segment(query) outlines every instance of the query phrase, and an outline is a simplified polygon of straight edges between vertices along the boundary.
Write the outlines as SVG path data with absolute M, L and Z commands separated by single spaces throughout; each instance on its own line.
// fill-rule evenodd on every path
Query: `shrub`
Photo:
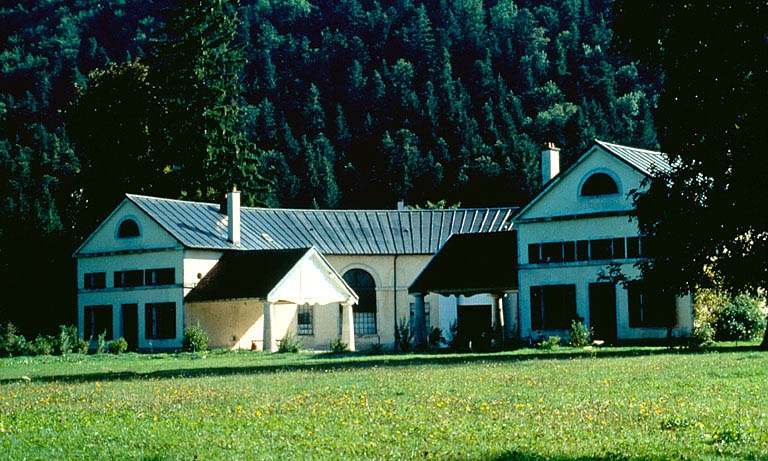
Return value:
M 89 346 L 89 342 L 81 338 L 77 338 L 77 340 L 72 352 L 78 354 L 87 354 L 88 352 Z
M 330 349 L 332 353 L 337 354 L 348 352 L 349 348 L 348 344 L 342 341 L 341 338 L 336 338 L 330 341 Z
M 571 328 L 568 341 L 568 344 L 573 347 L 584 347 L 590 345 L 591 335 L 591 331 L 582 321 L 572 320 L 571 324 Z
M 278 353 L 296 353 L 300 352 L 302 347 L 300 342 L 297 338 L 294 333 L 289 333 L 282 339 L 277 341 L 278 343 Z
M 694 301 L 694 328 L 693 335 L 694 339 L 700 343 L 705 344 L 711 343 L 715 340 L 716 326 L 719 312 L 730 302 L 730 298 L 724 293 L 716 289 L 703 288 L 696 291 Z
M 101 354 L 105 352 L 106 350 L 106 330 L 104 331 L 98 335 L 97 340 L 97 345 L 96 354 Z
M 722 341 L 733 340 L 750 340 L 759 337 L 762 333 L 766 325 L 765 315 L 762 310 L 759 301 L 752 297 L 745 295 L 739 295 L 730 302 L 725 307 L 717 316 L 715 339 Z
M 0 324 L 0 357 L 7 357 L 23 355 L 27 353 L 27 342 L 23 335 L 19 334 L 17 327 L 12 322 L 8 322 L 5 324 Z
M 561 337 L 557 336 L 549 336 L 545 340 L 538 344 L 538 347 L 542 349 L 552 349 L 560 346 L 561 341 Z
M 127 341 L 122 337 L 121 337 L 116 340 L 109 342 L 108 347 L 110 353 L 119 355 L 127 351 L 128 345 Z
M 429 347 L 434 348 L 440 347 L 441 344 L 446 343 L 442 333 L 442 329 L 435 327 L 431 327 L 428 337 L 428 343 Z
M 182 350 L 188 352 L 192 352 L 207 351 L 208 347 L 209 339 L 207 332 L 201 327 L 199 321 L 193 325 L 185 328 L 182 343 Z
M 395 351 L 404 352 L 408 352 L 412 350 L 412 344 L 413 334 L 410 328 L 409 322 L 403 317 L 398 322 L 395 331 Z
M 59 325 L 60 330 L 57 343 L 57 353 L 63 355 L 74 352 L 79 345 L 79 338 L 77 332 L 77 328 L 74 324 L 69 326 Z
M 29 351 L 34 355 L 44 356 L 45 355 L 52 355 L 56 349 L 56 345 L 57 341 L 53 336 L 48 336 L 38 335 L 30 346 Z

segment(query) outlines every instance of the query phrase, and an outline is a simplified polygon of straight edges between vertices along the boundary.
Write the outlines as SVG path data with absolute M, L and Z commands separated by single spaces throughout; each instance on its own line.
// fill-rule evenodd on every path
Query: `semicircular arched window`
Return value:
M 588 178 L 583 184 L 581 188 L 580 195 L 589 197 L 592 196 L 598 196 L 616 194 L 618 193 L 618 185 L 612 177 L 605 173 L 595 173 Z
M 354 326 L 355 334 L 357 335 L 376 334 L 377 330 L 376 325 L 376 288 L 374 279 L 367 271 L 360 269 L 351 269 L 344 274 L 343 278 L 359 297 L 359 303 L 353 307 Z
M 125 238 L 136 237 L 140 236 L 140 230 L 138 224 L 132 219 L 126 219 L 120 223 L 117 233 L 118 238 Z

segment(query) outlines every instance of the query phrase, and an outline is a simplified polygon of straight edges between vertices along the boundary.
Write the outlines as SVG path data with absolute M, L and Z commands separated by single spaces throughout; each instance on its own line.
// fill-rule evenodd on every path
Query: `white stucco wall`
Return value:
M 575 285 L 577 314 L 590 324 L 589 301 L 589 285 L 598 281 L 599 272 L 607 274 L 610 260 L 539 263 L 530 263 L 528 248 L 530 244 L 634 237 L 638 236 L 637 224 L 626 214 L 634 206 L 627 194 L 632 190 L 640 187 L 643 175 L 625 163 L 598 148 L 567 172 L 519 216 L 516 225 L 518 231 L 519 305 L 521 338 L 525 338 L 532 334 L 530 287 L 545 285 Z M 668 336 L 668 328 L 629 328 L 628 291 L 617 285 L 616 296 L 617 335 L 619 340 L 648 339 L 662 339 Z M 598 172 L 608 174 L 618 185 L 618 194 L 593 197 L 582 197 L 579 192 L 585 179 Z M 674 334 L 684 335 L 692 333 L 692 310 L 690 296 L 677 298 L 677 324 Z M 622 272 L 629 278 L 638 277 L 638 271 L 634 265 L 637 259 L 619 259 Z M 548 335 L 566 335 L 567 331 L 556 330 L 543 332 Z

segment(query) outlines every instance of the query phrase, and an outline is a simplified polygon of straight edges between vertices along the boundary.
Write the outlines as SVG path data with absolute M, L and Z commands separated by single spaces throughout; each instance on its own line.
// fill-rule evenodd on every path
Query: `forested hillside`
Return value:
M 259 172 L 270 182 L 255 197 L 270 207 L 393 207 L 399 199 L 415 205 L 442 200 L 467 206 L 520 205 L 530 198 L 538 186 L 538 152 L 545 141 L 552 141 L 563 148 L 564 162 L 569 163 L 596 138 L 650 148 L 658 147 L 651 117 L 662 77 L 617 54 L 612 47 L 611 0 L 462 0 L 458 1 L 378 0 L 241 0 L 235 43 L 242 47 L 240 121 L 246 137 L 255 145 Z M 173 0 L 33 0 L 0 7 L 0 186 L 3 200 L 0 221 L 0 277 L 5 295 L 0 300 L 0 321 L 10 317 L 29 329 L 19 312 L 36 312 L 35 324 L 53 325 L 73 319 L 74 275 L 70 254 L 126 192 L 182 195 L 162 186 L 168 169 L 156 162 L 151 126 L 136 114 L 152 105 L 155 83 L 175 70 L 156 50 Z M 88 119 L 94 101 L 110 110 L 116 119 Z M 112 85 L 99 93 L 99 83 L 109 78 Z M 89 127 L 103 138 L 97 144 L 90 135 Z M 183 176 L 175 181 L 197 181 Z

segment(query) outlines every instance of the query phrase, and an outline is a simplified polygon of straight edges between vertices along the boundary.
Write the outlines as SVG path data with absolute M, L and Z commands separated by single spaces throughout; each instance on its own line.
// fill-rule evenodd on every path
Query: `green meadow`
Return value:
M 698 352 L 661 348 L 524 350 L 492 354 L 380 355 L 274 354 L 244 352 L 212 353 L 203 358 L 192 355 L 72 355 L 64 357 L 26 357 L 0 360 L 0 459 L 399 459 L 403 458 L 577 460 L 598 458 L 636 460 L 661 459 L 767 459 L 768 447 L 768 354 L 749 346 L 736 345 Z

